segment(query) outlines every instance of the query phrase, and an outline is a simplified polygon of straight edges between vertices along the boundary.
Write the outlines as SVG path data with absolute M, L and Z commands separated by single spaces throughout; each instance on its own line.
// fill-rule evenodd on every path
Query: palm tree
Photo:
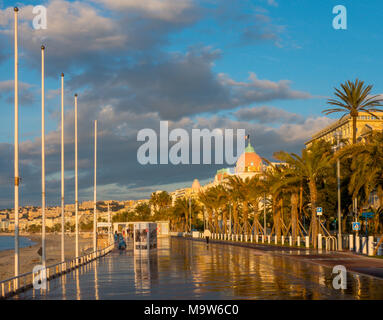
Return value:
M 222 185 L 218 185 L 209 189 L 208 194 L 209 194 L 210 204 L 213 210 L 214 218 L 215 233 L 219 233 L 221 231 L 219 229 L 218 218 L 221 211 L 222 213 L 223 226 L 226 233 L 226 210 L 225 206 L 227 202 L 227 193 L 225 189 Z
M 287 162 L 289 166 L 295 169 L 295 175 L 290 179 L 297 181 L 301 180 L 306 182 L 308 185 L 310 194 L 311 216 L 311 221 L 310 230 L 315 249 L 317 245 L 317 236 L 319 228 L 316 217 L 316 211 L 318 195 L 317 184 L 320 180 L 325 170 L 331 168 L 331 158 L 328 150 L 326 152 L 327 144 L 323 141 L 316 141 L 308 148 L 302 150 L 302 155 L 300 156 L 294 153 L 290 154 L 282 151 L 274 154 L 274 157 L 281 161 Z
M 249 234 L 249 205 L 252 199 L 251 195 L 249 192 L 252 186 L 252 181 L 248 178 L 244 179 L 244 180 L 237 176 L 229 176 L 227 182 L 227 186 L 230 194 L 235 196 L 241 205 L 242 213 L 242 222 L 243 230 L 246 235 Z M 236 220 L 238 218 L 238 207 L 236 207 L 234 211 L 234 205 L 233 208 L 233 214 Z M 238 229 L 236 227 L 236 232 Z
M 348 81 L 341 85 L 341 89 L 334 88 L 335 90 L 335 94 L 338 98 L 338 100 L 334 99 L 330 99 L 326 102 L 336 108 L 330 108 L 323 111 L 326 115 L 341 112 L 345 113 L 342 118 L 348 114 L 352 117 L 353 138 L 352 140 L 354 145 L 356 142 L 356 121 L 360 111 L 366 112 L 372 116 L 378 118 L 372 112 L 382 111 L 375 107 L 382 106 L 381 102 L 383 101 L 378 95 L 371 96 L 372 85 L 364 85 L 364 82 L 357 79 L 354 82 Z
M 379 132 L 375 132 L 368 138 L 367 143 L 346 146 L 335 155 L 335 158 L 348 158 L 352 159 L 351 166 L 352 171 L 348 189 L 353 198 L 359 197 L 364 205 L 367 206 L 369 202 L 370 194 L 374 191 L 376 191 L 381 205 L 383 202 L 383 147 L 382 149 L 383 141 L 383 133 Z
M 282 199 L 281 194 L 282 189 L 275 186 L 283 179 L 283 168 L 274 165 L 266 159 L 263 160 L 268 163 L 270 167 L 270 169 L 263 173 L 265 178 L 262 182 L 264 190 L 271 196 L 272 209 L 273 223 L 273 229 L 274 233 L 277 237 L 277 239 L 280 239 L 282 234 L 282 223 L 281 218 L 282 220 L 281 212 L 283 203 Z
M 242 179 L 237 176 L 229 176 L 226 182 L 225 183 L 226 189 L 228 193 L 228 198 L 232 207 L 232 211 L 234 223 L 234 233 L 238 233 L 240 231 L 239 218 L 238 209 L 241 196 L 240 185 L 241 187 L 241 180 Z
M 286 232 L 289 232 L 291 226 L 291 234 L 294 242 L 299 234 L 300 229 L 298 216 L 298 212 L 299 194 L 301 190 L 301 186 L 302 182 L 300 179 L 301 178 L 300 174 L 295 172 L 296 168 L 294 167 L 286 167 L 282 172 L 282 179 L 276 182 L 274 186 L 273 186 L 275 190 L 281 190 L 280 192 L 290 195 L 290 204 L 291 210 L 289 226 L 287 228 Z
M 198 194 L 198 198 L 200 202 L 204 207 L 208 214 L 208 218 L 207 229 L 209 229 L 213 230 L 213 208 L 212 199 L 210 195 L 209 190 L 205 190 L 207 191 L 200 191 Z
M 259 207 L 259 203 L 264 196 L 264 185 L 258 175 L 254 176 L 250 179 L 248 187 L 248 191 L 249 197 L 251 201 L 251 205 L 253 208 L 253 221 L 251 229 L 252 232 L 254 230 L 256 234 L 260 233 L 260 231 L 264 231 L 262 233 L 265 231 L 259 222 L 259 214 L 260 216 Z
M 166 216 L 166 212 L 170 206 L 172 202 L 172 199 L 168 192 L 164 191 L 160 192 L 153 192 L 149 201 L 150 204 L 153 209 L 154 213 L 155 219 L 162 219 Z
M 182 231 L 187 232 L 191 229 L 189 212 L 198 212 L 198 206 L 195 200 L 184 197 L 180 198 L 177 198 L 177 199 L 174 206 L 176 214 L 181 218 L 177 221 L 182 221 Z

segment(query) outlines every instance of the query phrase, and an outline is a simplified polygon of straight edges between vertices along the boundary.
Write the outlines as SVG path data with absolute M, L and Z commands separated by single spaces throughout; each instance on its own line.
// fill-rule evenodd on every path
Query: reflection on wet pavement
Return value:
M 333 277 L 331 268 L 300 261 L 254 249 L 218 244 L 211 244 L 174 238 L 159 238 L 159 249 L 147 256 L 134 256 L 132 251 L 114 252 L 97 261 L 82 267 L 76 271 L 53 280 L 49 282 L 49 288 L 46 293 L 32 290 L 20 294 L 15 298 L 24 299 L 190 299 L 383 299 L 383 280 L 365 276 L 348 273 L 346 290 L 335 290 L 332 286 Z

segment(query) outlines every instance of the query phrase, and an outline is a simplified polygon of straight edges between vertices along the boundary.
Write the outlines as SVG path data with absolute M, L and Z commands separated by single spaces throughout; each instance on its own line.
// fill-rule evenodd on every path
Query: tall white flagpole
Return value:
M 19 158 L 18 135 L 18 9 L 16 6 L 14 9 L 14 75 L 15 79 L 14 84 L 14 112 L 15 116 L 14 121 L 14 167 L 14 213 L 15 226 L 14 237 L 15 241 L 14 264 L 14 269 L 15 277 L 18 277 L 19 273 Z M 18 287 L 18 279 L 16 279 L 16 290 Z
M 42 147 L 42 201 L 42 262 L 43 266 L 46 266 L 46 257 L 45 238 L 46 234 L 45 233 L 45 203 L 46 199 L 45 194 L 45 95 L 44 72 L 45 74 L 44 65 L 44 54 L 45 48 L 43 44 L 41 47 L 41 86 L 42 108 L 42 116 L 41 121 L 42 135 L 41 139 L 42 139 L 41 143 Z
M 61 229 L 62 233 L 61 238 L 61 261 L 64 262 L 65 260 L 65 249 L 64 245 L 65 235 L 65 213 L 64 190 L 64 73 L 62 73 L 61 76 Z
M 97 120 L 95 120 L 94 123 L 94 213 L 93 234 L 93 243 L 94 251 L 98 250 L 97 249 L 97 210 L 96 206 L 97 200 Z
M 75 247 L 76 262 L 76 266 L 78 261 L 77 259 L 79 256 L 79 236 L 78 215 L 78 137 L 77 116 L 77 100 L 78 96 L 76 92 L 75 97 L 75 234 L 76 232 L 75 238 L 76 238 L 75 242 L 76 248 Z

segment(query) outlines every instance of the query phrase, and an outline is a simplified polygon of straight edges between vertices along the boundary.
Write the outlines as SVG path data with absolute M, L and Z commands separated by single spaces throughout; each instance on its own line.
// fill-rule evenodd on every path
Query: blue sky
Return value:
M 171 120 L 174 127 L 195 128 L 207 123 L 211 126 L 247 128 L 258 153 L 269 158 L 277 150 L 298 151 L 311 134 L 331 121 L 321 113 L 335 86 L 347 80 L 359 78 L 374 86 L 374 94 L 383 92 L 381 69 L 383 3 L 377 0 L 365 1 L 254 0 L 250 1 L 135 0 L 37 1 L 0 1 L 0 147 L 2 168 L 0 172 L 0 207 L 11 205 L 13 122 L 13 90 L 10 82 L 13 78 L 13 6 L 20 6 L 20 74 L 22 103 L 20 107 L 20 130 L 24 203 L 39 203 L 40 90 L 39 47 L 43 41 L 47 46 L 46 55 L 47 143 L 49 150 L 47 167 L 51 193 L 49 200 L 52 204 L 58 199 L 59 141 L 59 74 L 65 72 L 66 98 L 66 158 L 73 159 L 73 93 L 79 92 L 80 144 L 81 196 L 84 200 L 91 196 L 92 120 L 99 119 L 101 128 L 100 181 L 101 198 L 125 199 L 146 197 L 154 190 L 190 184 L 193 178 L 204 180 L 212 178 L 218 166 L 203 167 L 183 166 L 163 169 L 139 167 L 135 157 L 137 130 L 147 127 L 157 128 L 160 120 Z M 47 6 L 48 30 L 32 30 L 32 7 L 40 4 Z M 348 30 L 336 30 L 332 27 L 333 7 L 340 4 L 347 8 Z M 66 162 L 68 189 L 72 185 L 73 160 Z M 275 120 L 265 116 L 263 111 L 282 115 Z M 73 195 L 69 190 L 68 202 Z M 242 114 L 253 116 L 245 119 Z

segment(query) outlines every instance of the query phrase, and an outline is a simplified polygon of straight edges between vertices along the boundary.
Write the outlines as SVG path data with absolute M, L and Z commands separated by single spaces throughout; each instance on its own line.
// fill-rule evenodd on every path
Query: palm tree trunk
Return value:
M 352 131 L 353 135 L 353 140 L 352 138 L 353 144 L 356 144 L 356 140 L 357 128 L 357 116 L 352 116 L 352 123 L 353 133 Z
M 218 214 L 217 210 L 215 210 L 214 215 L 215 231 L 217 233 L 219 232 L 218 219 Z
M 273 195 L 272 202 L 273 217 L 274 227 L 274 232 L 277 237 L 278 240 L 278 242 L 281 237 L 281 233 L 280 216 L 280 210 L 278 206 L 276 197 L 274 196 Z
M 244 229 L 246 236 L 248 233 L 248 204 L 249 203 L 245 202 L 243 204 L 243 219 Z
M 234 233 L 238 233 L 238 215 L 237 204 L 235 201 L 233 204 L 233 212 L 234 228 Z
M 291 196 L 291 220 L 292 232 L 292 236 L 294 240 L 297 238 L 298 232 L 298 194 L 296 193 L 292 193 Z
M 316 213 L 317 197 L 317 188 L 315 182 L 316 181 L 310 180 L 309 185 L 310 194 L 311 210 L 312 213 L 311 218 L 311 223 L 312 229 L 311 227 L 312 235 L 312 239 L 314 248 L 318 247 L 317 246 L 317 242 L 318 228 Z

